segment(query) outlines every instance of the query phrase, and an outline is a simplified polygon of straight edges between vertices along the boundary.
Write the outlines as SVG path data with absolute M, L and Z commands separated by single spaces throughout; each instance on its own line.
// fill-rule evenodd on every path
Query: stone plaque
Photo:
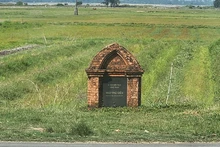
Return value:
M 103 106 L 106 107 L 111 107 L 126 106 L 127 104 L 127 100 L 126 102 L 127 96 L 127 78 L 119 77 L 104 77 L 102 85 L 103 87 L 102 96 Z
M 114 107 L 123 106 L 136 107 L 141 104 L 141 77 L 144 71 L 140 66 L 138 62 L 132 54 L 127 50 L 123 47 L 116 43 L 109 45 L 100 51 L 93 59 L 90 65 L 86 70 L 88 77 L 88 107 Z

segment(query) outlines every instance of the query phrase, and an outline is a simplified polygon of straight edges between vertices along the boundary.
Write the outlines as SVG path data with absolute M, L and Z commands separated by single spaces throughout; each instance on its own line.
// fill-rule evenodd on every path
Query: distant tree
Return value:
M 23 6 L 23 2 L 21 1 L 19 1 L 15 3 L 17 4 L 15 5 L 19 6 Z
M 120 0 L 104 0 L 104 2 L 101 2 L 107 6 L 109 6 L 109 3 L 111 7 L 115 7 L 119 5 L 120 4 Z
M 77 1 L 77 5 L 82 5 L 82 1 Z
M 110 0 L 111 7 L 115 7 L 119 5 L 120 4 L 120 0 Z
M 220 8 L 220 0 L 215 0 L 214 3 L 214 7 L 216 8 Z
M 58 3 L 57 6 L 64 6 L 64 4 L 60 3 Z
M 109 0 L 103 0 L 105 1 L 101 3 L 104 4 L 108 7 L 109 3 Z

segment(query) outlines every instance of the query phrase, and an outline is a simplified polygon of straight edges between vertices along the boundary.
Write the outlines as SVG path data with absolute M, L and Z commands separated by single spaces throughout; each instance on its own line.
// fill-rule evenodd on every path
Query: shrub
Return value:
M 46 132 L 51 133 L 55 132 L 53 131 L 55 130 L 51 127 L 47 127 L 46 130 Z
M 91 128 L 83 121 L 81 121 L 77 123 L 73 126 L 72 126 L 70 134 L 73 135 L 85 136 L 89 136 L 89 135 L 93 134 L 93 132 Z

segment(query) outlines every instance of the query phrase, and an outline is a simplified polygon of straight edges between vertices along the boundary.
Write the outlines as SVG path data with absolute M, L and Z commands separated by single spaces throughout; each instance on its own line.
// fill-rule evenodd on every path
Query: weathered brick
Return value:
M 136 107 L 140 105 L 141 103 L 141 77 L 144 71 L 143 70 L 140 66 L 138 62 L 131 53 L 130 53 L 123 47 L 116 43 L 109 45 L 100 51 L 93 59 L 89 67 L 86 71 L 88 76 L 88 106 L 91 107 L 100 107 L 102 103 L 103 98 L 102 89 L 102 82 L 103 78 L 110 77 L 120 77 L 124 78 L 124 76 L 127 80 L 127 106 L 132 107 Z

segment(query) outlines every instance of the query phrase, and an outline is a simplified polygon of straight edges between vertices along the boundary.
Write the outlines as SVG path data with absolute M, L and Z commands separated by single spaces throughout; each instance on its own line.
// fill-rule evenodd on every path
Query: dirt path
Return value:
M 0 51 L 0 57 L 3 56 L 11 54 L 22 51 L 27 50 L 33 49 L 34 48 L 38 46 L 39 45 L 33 44 L 32 45 L 28 45 L 24 46 L 11 49 L 7 50 L 4 50 Z

